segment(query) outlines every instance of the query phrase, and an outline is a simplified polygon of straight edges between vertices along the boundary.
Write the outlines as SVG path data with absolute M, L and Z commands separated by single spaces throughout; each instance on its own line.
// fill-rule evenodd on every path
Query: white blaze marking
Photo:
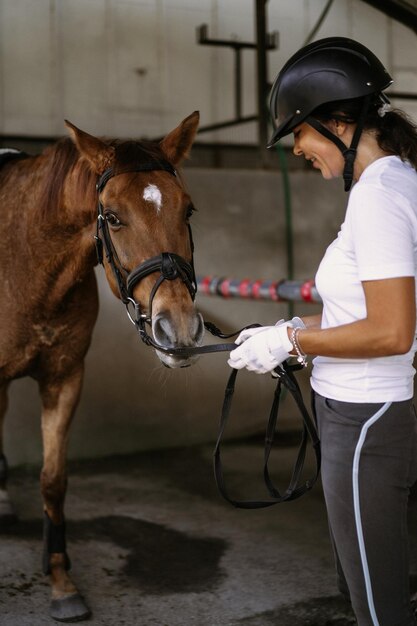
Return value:
M 162 206 L 162 196 L 160 191 L 158 187 L 154 184 L 150 184 L 144 189 L 143 196 L 144 200 L 149 202 L 153 202 L 155 206 L 158 215 Z

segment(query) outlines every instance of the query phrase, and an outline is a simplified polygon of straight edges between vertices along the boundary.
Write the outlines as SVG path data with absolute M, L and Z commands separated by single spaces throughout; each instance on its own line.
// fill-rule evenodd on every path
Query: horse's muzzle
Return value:
M 204 322 L 201 314 L 192 309 L 187 315 L 182 315 L 177 318 L 173 318 L 170 312 L 159 312 L 152 320 L 152 331 L 155 342 L 163 348 L 168 350 L 172 348 L 174 350 L 179 348 L 183 349 L 196 347 L 202 344 L 204 333 Z M 166 367 L 174 368 L 189 367 L 198 357 L 198 355 L 192 354 L 187 355 L 185 349 L 185 354 L 177 355 L 163 352 L 156 349 L 157 355 Z

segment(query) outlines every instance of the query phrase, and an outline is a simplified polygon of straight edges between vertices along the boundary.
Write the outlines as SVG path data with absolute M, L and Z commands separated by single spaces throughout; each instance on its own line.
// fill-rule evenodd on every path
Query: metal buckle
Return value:
M 127 297 L 127 301 L 125 304 L 127 315 L 129 319 L 134 326 L 138 326 L 140 320 L 145 322 L 149 321 L 146 314 L 140 312 L 140 304 L 136 302 L 133 298 Z M 134 309 L 134 318 L 129 309 L 129 305 L 133 305 Z

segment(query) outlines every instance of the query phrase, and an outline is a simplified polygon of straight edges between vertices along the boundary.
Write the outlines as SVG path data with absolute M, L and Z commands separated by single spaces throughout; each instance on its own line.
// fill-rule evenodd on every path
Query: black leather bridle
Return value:
M 154 339 L 147 333 L 146 323 L 151 323 L 152 315 L 152 303 L 158 289 L 165 280 L 173 280 L 180 278 L 187 288 L 193 301 L 197 290 L 193 259 L 189 262 L 182 257 L 172 252 L 165 252 L 146 260 L 129 272 L 122 266 L 112 242 L 108 225 L 100 198 L 100 194 L 109 180 L 113 177 L 123 173 L 134 172 L 165 171 L 176 177 L 177 175 L 175 168 L 165 159 L 136 165 L 128 168 L 116 170 L 110 167 L 101 175 L 96 185 L 98 194 L 97 227 L 95 238 L 97 255 L 99 263 L 103 265 L 103 251 L 105 252 L 107 261 L 111 268 L 117 284 L 121 300 L 125 305 L 129 318 L 136 327 L 142 340 L 147 344 L 163 352 L 176 355 L 176 348 L 167 348 L 156 343 Z M 140 303 L 135 300 L 133 296 L 134 287 L 145 277 L 156 272 L 160 272 L 149 297 L 148 314 L 144 313 Z M 193 243 L 190 225 L 189 230 L 192 253 L 193 255 Z M 130 312 L 129 306 L 133 306 L 133 316 Z M 181 348 L 181 355 L 185 354 Z
M 214 452 L 214 470 L 217 487 L 224 498 L 238 508 L 262 508 L 286 501 L 296 499 L 312 488 L 318 477 L 321 462 L 320 445 L 315 424 L 305 406 L 299 386 L 292 372 L 302 366 L 284 363 L 273 370 L 272 377 L 278 379 L 266 431 L 264 465 L 264 479 L 270 498 L 267 500 L 243 501 L 232 499 L 227 493 L 224 481 L 220 453 L 221 442 L 230 411 L 238 370 L 233 369 L 227 384 L 220 422 L 219 432 Z M 95 239 L 98 262 L 103 265 L 103 250 L 114 275 L 122 301 L 125 305 L 129 318 L 136 328 L 143 342 L 168 355 L 187 358 L 193 355 L 230 351 L 238 346 L 230 342 L 194 347 L 166 347 L 159 344 L 147 333 L 146 324 L 151 324 L 152 314 L 152 302 L 159 287 L 166 280 L 182 279 L 194 301 L 197 289 L 193 259 L 194 249 L 191 228 L 188 224 L 191 247 L 191 263 L 173 252 L 164 252 L 145 261 L 129 272 L 122 266 L 112 242 L 108 225 L 100 198 L 100 194 L 109 180 L 119 174 L 133 172 L 165 171 L 176 177 L 176 170 L 168 161 L 159 160 L 121 169 L 107 168 L 100 177 L 96 185 L 98 196 L 97 223 Z M 274 441 L 282 384 L 291 393 L 301 413 L 303 424 L 301 440 L 289 485 L 282 494 L 272 483 L 268 469 L 268 461 Z M 133 290 L 137 283 L 145 277 L 159 271 L 160 274 L 153 287 L 149 297 L 148 314 L 144 313 L 139 303 L 133 298 Z M 316 471 L 312 478 L 301 484 L 299 482 L 304 464 L 308 440 L 312 443 L 316 461 Z M 216 337 L 227 339 L 240 333 L 243 329 L 229 334 L 222 333 L 212 322 L 204 322 L 205 328 Z M 252 324 L 245 327 L 250 328 L 260 326 L 259 324 Z M 134 314 L 130 313 L 129 306 L 133 306 Z
M 168 161 L 160 160 L 136 165 L 123 169 L 107 168 L 100 177 L 96 185 L 98 195 L 97 222 L 95 240 L 98 262 L 103 265 L 103 251 L 116 280 L 121 300 L 125 305 L 129 319 L 135 326 L 143 343 L 171 356 L 184 357 L 223 351 L 229 351 L 237 345 L 230 343 L 223 343 L 211 345 L 191 347 L 167 347 L 157 343 L 147 332 L 146 323 L 151 324 L 152 312 L 152 303 L 158 289 L 164 280 L 174 280 L 180 278 L 186 286 L 194 302 L 197 289 L 193 258 L 194 247 L 191 228 L 188 223 L 188 228 L 192 257 L 190 263 L 176 253 L 164 252 L 145 261 L 129 272 L 122 266 L 112 242 L 107 221 L 104 214 L 104 209 L 100 199 L 100 194 L 109 180 L 113 177 L 123 173 L 136 172 L 165 171 L 177 178 L 177 173 L 175 169 Z M 149 297 L 148 314 L 144 313 L 140 304 L 133 298 L 133 290 L 137 283 L 147 276 L 159 271 L 160 275 L 153 286 Z M 239 333 L 223 334 L 212 322 L 204 322 L 205 328 L 212 334 L 220 338 L 227 339 Z M 129 310 L 133 306 L 133 315 Z

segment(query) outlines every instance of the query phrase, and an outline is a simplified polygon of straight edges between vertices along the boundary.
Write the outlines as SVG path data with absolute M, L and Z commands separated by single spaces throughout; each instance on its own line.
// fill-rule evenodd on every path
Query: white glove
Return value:
M 235 341 L 236 344 L 239 345 L 248 339 L 256 334 L 265 330 L 268 326 L 260 326 L 255 328 L 245 329 L 240 333 Z M 306 327 L 304 323 L 300 317 L 294 317 L 286 323 L 284 319 L 277 320 L 274 326 L 276 327 L 285 324 L 294 328 L 300 328 L 305 329 Z
M 239 334 L 235 341 L 236 344 L 239 345 L 251 337 L 259 333 L 264 331 L 268 328 L 270 327 L 267 326 L 260 326 L 258 327 L 245 329 Z M 276 326 L 278 326 L 284 323 L 284 319 L 280 319 L 282 320 L 277 321 L 275 325 Z
M 238 336 L 238 341 L 241 340 L 241 345 L 230 353 L 228 364 L 235 369 L 241 369 L 245 367 L 250 371 L 261 374 L 271 371 L 292 355 L 289 353 L 293 350 L 293 346 L 288 337 L 287 327 L 292 327 L 292 322 L 286 322 L 273 326 L 263 327 L 262 330 L 258 329 L 248 329 L 251 330 L 260 330 L 256 333 L 252 333 L 249 337 L 241 337 L 248 331 L 244 331 Z
M 296 316 L 297 317 L 293 317 L 290 321 L 291 326 L 294 328 L 298 328 L 305 329 L 306 327 L 306 326 L 301 318 Z

